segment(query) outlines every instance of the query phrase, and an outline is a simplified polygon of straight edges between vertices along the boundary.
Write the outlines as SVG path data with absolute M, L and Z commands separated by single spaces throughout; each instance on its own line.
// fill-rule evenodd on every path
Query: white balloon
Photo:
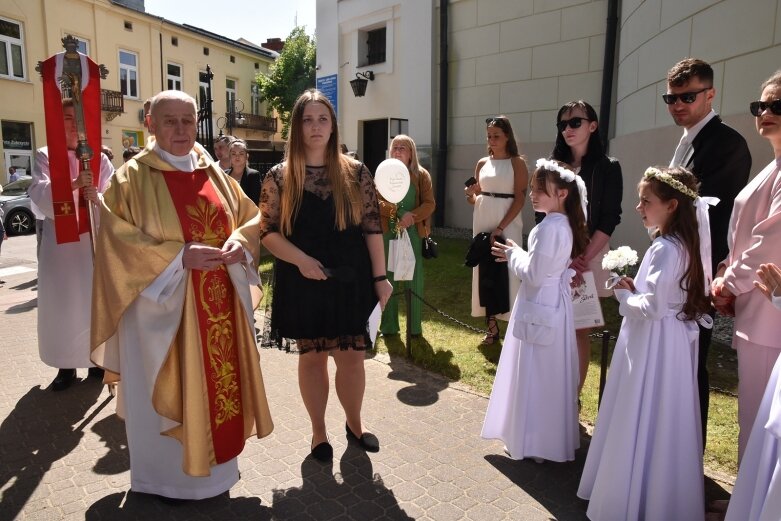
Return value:
M 379 192 L 387 201 L 395 204 L 401 201 L 407 193 L 410 183 L 410 177 L 408 169 L 404 163 L 397 159 L 390 158 L 381 162 L 378 166 L 376 170 L 374 179 L 376 188 Z

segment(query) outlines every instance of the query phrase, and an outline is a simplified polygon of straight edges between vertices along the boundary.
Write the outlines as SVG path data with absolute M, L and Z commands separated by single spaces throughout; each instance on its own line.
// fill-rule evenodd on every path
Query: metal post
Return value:
M 407 315 L 406 326 L 406 355 L 407 359 L 411 359 L 411 313 L 412 293 L 411 289 L 407 283 L 406 286 L 405 291 L 406 311 Z
M 600 366 L 600 380 L 599 385 L 598 410 L 600 406 L 605 386 L 608 366 L 608 356 L 610 333 L 608 330 L 603 330 L 602 335 L 602 346 Z

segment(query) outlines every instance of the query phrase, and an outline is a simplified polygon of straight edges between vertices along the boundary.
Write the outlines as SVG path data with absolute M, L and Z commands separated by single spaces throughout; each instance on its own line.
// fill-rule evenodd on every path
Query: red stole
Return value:
M 62 95 L 55 77 L 57 54 L 40 63 L 43 83 L 44 104 L 49 165 L 54 215 L 55 230 L 57 243 L 80 242 L 79 234 L 90 232 L 89 214 L 86 201 L 82 196 L 82 190 L 79 191 L 78 206 L 78 220 L 75 211 L 67 146 L 65 134 Z M 93 157 L 90 163 L 90 168 L 93 173 L 93 184 L 98 186 L 101 169 L 101 119 L 100 78 L 98 66 L 88 57 L 89 84 L 81 91 L 81 96 L 87 141 L 93 149 Z
M 197 310 L 206 385 L 207 389 L 212 439 L 216 462 L 223 463 L 237 456 L 244 447 L 244 423 L 240 384 L 239 361 L 235 330 L 236 322 L 234 313 L 242 311 L 235 308 L 235 293 L 225 265 L 221 265 L 219 269 L 209 271 L 191 270 L 192 283 Z M 185 242 L 196 242 L 220 248 L 230 235 L 230 224 L 221 202 L 205 169 L 192 172 L 162 172 L 180 221 Z

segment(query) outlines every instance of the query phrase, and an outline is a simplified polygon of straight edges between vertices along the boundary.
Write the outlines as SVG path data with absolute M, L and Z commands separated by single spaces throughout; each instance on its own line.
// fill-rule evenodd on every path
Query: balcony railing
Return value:
M 237 114 L 226 114 L 226 118 L 233 116 L 233 128 L 242 128 L 265 131 L 275 133 L 277 132 L 277 118 L 241 113 L 244 119 L 243 123 L 239 123 L 237 116 Z
M 107 113 L 106 116 L 107 121 L 110 121 L 124 112 L 124 98 L 121 92 L 104 89 L 101 89 L 101 110 Z

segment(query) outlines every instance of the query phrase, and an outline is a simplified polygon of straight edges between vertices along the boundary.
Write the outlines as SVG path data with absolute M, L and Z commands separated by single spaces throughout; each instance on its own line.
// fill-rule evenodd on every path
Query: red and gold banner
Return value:
M 43 84 L 47 144 L 57 243 L 78 242 L 80 234 L 90 232 L 89 214 L 84 197 L 78 197 L 78 208 L 74 208 L 74 202 L 64 123 L 62 96 L 57 75 L 58 56 L 65 55 L 60 53 L 41 62 L 41 73 Z M 100 174 L 101 114 L 100 76 L 98 65 L 86 56 L 85 59 L 90 79 L 80 93 L 87 140 L 93 148 L 93 157 L 90 163 L 90 168 L 93 173 L 93 183 L 97 186 Z
M 216 462 L 223 463 L 239 455 L 244 446 L 244 422 L 241 395 L 238 348 L 236 338 L 236 330 L 234 289 L 224 264 L 218 269 L 210 271 L 191 270 L 191 274 L 197 310 L 205 377 L 207 389 L 212 439 Z M 205 170 L 197 170 L 193 172 L 162 172 L 182 227 L 185 242 L 196 242 L 220 248 L 230 235 L 230 225 L 222 204 Z

